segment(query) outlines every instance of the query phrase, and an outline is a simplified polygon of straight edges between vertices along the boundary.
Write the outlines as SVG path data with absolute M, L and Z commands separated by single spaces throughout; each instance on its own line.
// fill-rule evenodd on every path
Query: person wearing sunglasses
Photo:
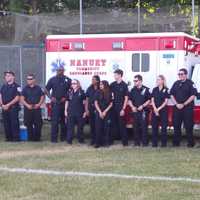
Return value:
M 154 88 L 153 89 L 151 96 L 151 101 L 153 109 L 152 116 L 152 122 L 151 120 L 152 126 L 152 147 L 157 147 L 158 145 L 158 140 L 159 122 L 161 126 L 161 147 L 166 147 L 167 145 L 167 131 L 168 121 L 167 106 L 168 100 L 170 96 L 168 92 L 168 89 L 166 85 L 166 80 L 164 76 L 163 75 L 159 75 L 156 82 L 157 86 Z
M 66 97 L 66 95 L 70 88 L 71 84 L 71 79 L 68 77 L 64 75 L 64 70 L 65 72 L 64 66 L 59 66 L 56 70 L 56 75 L 49 79 L 46 86 L 45 90 L 45 94 L 48 96 L 51 101 L 51 109 L 52 107 L 51 114 L 51 142 L 53 143 L 57 143 L 58 141 L 58 137 L 59 123 L 61 128 L 60 141 L 65 141 L 66 139 L 66 132 L 65 117 L 64 112 Z
M 180 146 L 181 138 L 181 131 L 182 123 L 183 123 L 186 130 L 187 137 L 188 147 L 193 147 L 194 145 L 193 130 L 193 123 L 194 125 L 193 119 L 193 115 L 194 101 L 195 97 L 197 94 L 197 89 L 196 89 L 194 84 L 191 80 L 187 78 L 188 74 L 188 73 L 187 69 L 183 68 L 179 70 L 178 74 L 179 80 L 176 81 L 173 85 L 170 92 L 173 103 L 174 101 L 173 119 L 174 133 L 173 142 L 173 146 Z
M 113 95 L 110 88 L 108 81 L 104 81 L 106 80 L 100 82 L 100 88 L 96 93 L 95 98 L 96 118 L 96 133 L 95 148 L 99 148 L 101 146 L 108 146 L 112 143 L 111 139 L 112 140 L 110 133 L 111 123 L 111 113 L 110 113 L 113 103 Z
M 15 74 L 13 71 L 7 70 L 9 71 L 4 72 L 4 78 L 5 82 L 2 86 L 0 92 L 0 105 L 2 108 L 2 113 L 4 128 L 5 131 L 6 141 L 11 142 L 16 142 L 20 140 L 19 135 L 19 131 L 20 131 L 18 114 L 20 109 L 19 103 L 21 92 L 21 88 L 15 81 Z
M 77 136 L 79 143 L 84 143 L 84 139 L 83 130 L 87 114 L 86 101 L 86 97 L 85 93 L 81 88 L 80 82 L 78 80 L 74 79 L 71 84 L 71 89 L 68 93 L 67 95 L 67 99 L 65 105 L 65 116 L 67 120 L 67 140 L 68 144 L 72 144 L 74 133 L 75 125 L 77 125 Z
M 148 113 L 149 111 L 148 106 L 150 102 L 150 95 L 149 88 L 143 85 L 143 79 L 141 75 L 138 75 L 134 76 L 134 86 L 131 90 L 129 94 L 129 105 L 132 111 L 133 117 L 134 123 L 133 121 L 134 133 L 134 140 L 135 146 L 140 146 L 142 142 L 143 147 L 144 146 L 148 146 L 148 129 L 147 131 L 148 125 Z
M 21 96 L 21 101 L 24 106 L 24 123 L 27 127 L 28 135 L 28 140 L 31 141 L 40 141 L 41 137 L 42 121 L 41 107 L 44 102 L 44 97 L 45 99 L 44 93 L 39 85 L 36 84 L 35 74 L 28 74 L 27 79 L 27 85 L 23 88 Z

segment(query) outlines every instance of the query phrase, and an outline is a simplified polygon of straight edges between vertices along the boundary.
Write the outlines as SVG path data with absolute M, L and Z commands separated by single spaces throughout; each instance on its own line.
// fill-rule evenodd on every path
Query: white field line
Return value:
M 185 182 L 196 183 L 200 183 L 200 179 L 196 179 L 188 177 L 177 177 L 157 176 L 147 176 L 131 175 L 112 173 L 98 173 L 86 172 L 66 171 L 58 171 L 50 170 L 36 169 L 16 168 L 0 167 L 0 172 L 16 173 L 27 174 L 45 175 L 56 176 L 75 176 L 94 177 L 110 178 L 123 179 L 130 179 L 141 180 L 160 181 L 179 182 Z

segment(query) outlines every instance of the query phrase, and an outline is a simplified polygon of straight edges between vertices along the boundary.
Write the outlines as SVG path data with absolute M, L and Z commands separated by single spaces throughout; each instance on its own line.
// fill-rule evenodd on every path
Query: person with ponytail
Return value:
M 157 86 L 153 89 L 151 97 L 152 107 L 153 107 L 152 120 L 152 145 L 153 147 L 157 147 L 158 145 L 158 137 L 159 123 L 161 127 L 161 147 L 166 147 L 167 145 L 167 131 L 168 121 L 167 106 L 168 100 L 170 96 L 168 92 L 168 88 L 166 86 L 166 80 L 164 76 L 163 75 L 159 75 L 157 78 Z

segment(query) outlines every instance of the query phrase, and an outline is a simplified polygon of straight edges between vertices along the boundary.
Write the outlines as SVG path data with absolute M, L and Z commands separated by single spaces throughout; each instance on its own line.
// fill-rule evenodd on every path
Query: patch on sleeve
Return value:
M 21 87 L 17 87 L 17 91 L 19 92 L 23 92 L 22 91 Z

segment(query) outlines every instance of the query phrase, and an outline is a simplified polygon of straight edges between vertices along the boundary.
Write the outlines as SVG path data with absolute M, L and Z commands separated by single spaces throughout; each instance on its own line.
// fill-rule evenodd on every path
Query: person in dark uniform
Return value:
M 28 133 L 28 137 L 29 141 L 40 141 L 41 137 L 42 120 L 41 107 L 44 101 L 44 93 L 41 88 L 40 86 L 36 85 L 36 82 L 35 77 L 33 74 L 29 74 L 27 77 L 27 85 L 23 88 L 21 97 L 21 101 L 24 106 L 24 122 L 27 127 Z
M 100 77 L 97 75 L 96 75 L 92 77 L 92 83 L 88 88 L 86 92 L 86 96 L 87 110 L 87 114 L 89 117 L 90 130 L 91 136 L 91 145 L 94 145 L 95 143 L 95 135 L 96 137 L 95 128 L 96 130 L 95 125 L 95 111 L 94 100 L 95 94 L 99 88 L 100 81 Z
M 159 123 L 161 126 L 161 147 L 166 147 L 167 145 L 167 133 L 168 119 L 167 106 L 168 100 L 170 96 L 168 90 L 168 89 L 166 86 L 166 81 L 164 76 L 163 75 L 159 75 L 157 78 L 157 87 L 154 88 L 151 95 L 151 101 L 153 109 L 152 116 L 152 145 L 153 147 L 157 147 L 158 145 L 158 131 Z
M 174 83 L 172 87 L 170 92 L 172 99 L 174 103 L 173 117 L 174 135 L 173 142 L 173 146 L 180 146 L 181 138 L 181 126 L 183 122 L 186 130 L 188 144 L 186 145 L 189 147 L 193 147 L 194 145 L 193 132 L 193 123 L 194 125 L 193 118 L 193 113 L 194 101 L 196 94 L 197 96 L 197 91 L 195 87 L 193 82 L 187 78 L 188 73 L 186 69 L 184 68 L 183 68 L 179 70 L 178 77 L 179 75 L 179 80 Z
M 130 106 L 133 113 L 134 125 L 133 123 L 134 131 L 134 138 L 135 146 L 140 146 L 141 143 L 141 141 L 143 146 L 148 146 L 148 110 L 149 112 L 148 106 L 150 102 L 150 95 L 149 88 L 143 85 L 142 80 L 143 82 L 143 79 L 141 75 L 136 75 L 134 78 L 134 86 L 131 90 L 129 94 L 129 106 Z
M 66 133 L 65 118 L 64 113 L 65 107 L 66 95 L 68 92 L 70 88 L 71 84 L 71 79 L 64 75 L 64 67 L 61 66 L 57 68 L 57 72 L 56 76 L 52 77 L 48 82 L 46 86 L 45 92 L 47 95 L 51 100 L 52 111 L 51 116 L 51 142 L 56 143 L 58 138 L 58 134 L 59 122 L 61 126 L 61 132 L 60 139 L 61 141 L 65 141 L 66 139 Z M 51 94 L 50 92 L 51 90 Z
M 15 82 L 15 76 L 14 72 L 10 71 L 6 71 L 5 73 L 4 71 L 5 84 L 1 87 L 0 96 L 0 104 L 2 108 L 2 114 L 4 126 L 5 131 L 6 141 L 12 142 L 13 141 L 15 142 L 20 140 L 19 135 L 20 130 L 18 114 L 20 109 L 19 104 L 21 89 L 19 85 Z
M 109 146 L 111 143 L 111 138 L 110 133 L 111 129 L 111 108 L 113 104 L 113 96 L 109 86 L 109 83 L 106 81 L 101 81 L 100 84 L 100 89 L 96 92 L 95 99 L 96 116 L 96 137 L 95 148 L 99 148 L 101 146 Z
M 75 126 L 77 123 L 77 136 L 79 143 L 84 143 L 84 139 L 83 130 L 85 122 L 85 119 L 87 115 L 86 108 L 86 96 L 84 92 L 81 88 L 80 83 L 78 80 L 72 80 L 72 89 L 68 92 L 66 104 L 65 102 L 65 115 L 67 119 L 67 142 L 70 144 L 72 144 L 73 136 L 74 138 L 74 132 Z
M 111 85 L 111 90 L 114 96 L 112 114 L 112 124 L 113 124 L 112 128 L 114 133 L 118 136 L 118 135 L 121 137 L 122 143 L 125 146 L 129 145 L 128 144 L 128 137 L 126 129 L 125 118 L 124 119 L 125 114 L 125 110 L 128 102 L 128 87 L 126 83 L 122 80 L 123 75 L 123 71 L 119 69 L 117 69 L 116 71 L 115 69 L 114 76 L 115 80 Z

